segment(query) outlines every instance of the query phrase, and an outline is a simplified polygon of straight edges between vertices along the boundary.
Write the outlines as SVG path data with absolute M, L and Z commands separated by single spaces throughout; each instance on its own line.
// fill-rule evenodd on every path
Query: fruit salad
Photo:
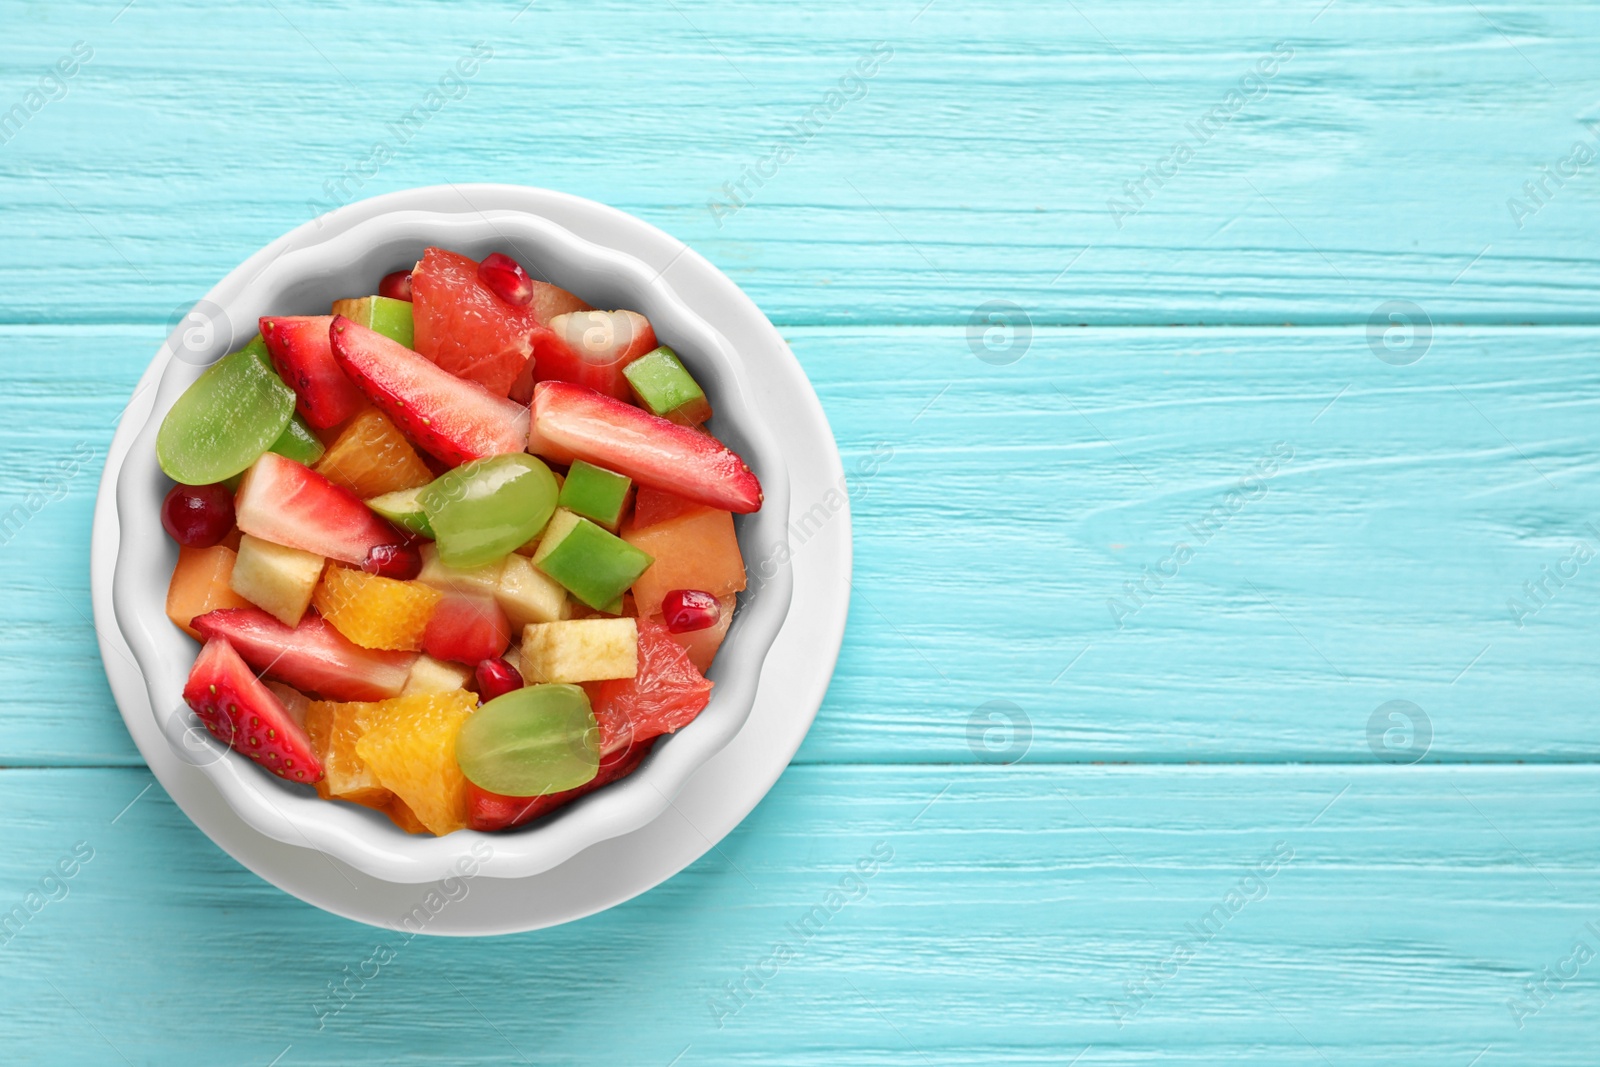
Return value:
M 431 247 L 411 269 L 384 277 L 377 294 L 334 300 L 328 315 L 261 317 L 257 338 L 209 367 L 174 404 L 157 434 L 158 461 L 175 484 L 163 501 L 162 524 L 180 547 L 165 606 L 170 620 L 201 644 L 183 698 L 211 734 L 270 773 L 333 800 L 374 808 L 411 833 L 503 830 L 539 819 L 637 769 L 660 738 L 688 726 L 709 703 L 713 683 L 706 678 L 747 581 L 733 517 L 760 509 L 762 488 L 748 466 L 707 428 L 713 408 L 683 361 L 636 311 L 596 309 L 497 252 L 482 260 Z

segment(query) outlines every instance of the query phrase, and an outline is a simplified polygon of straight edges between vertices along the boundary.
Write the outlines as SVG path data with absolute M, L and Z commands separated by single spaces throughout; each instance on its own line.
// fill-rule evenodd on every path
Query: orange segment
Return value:
M 419 582 L 388 579 L 345 567 L 329 567 L 314 595 L 313 601 L 317 611 L 349 640 L 365 648 L 389 650 L 418 651 L 429 619 L 442 597 L 440 592 Z
M 364 500 L 390 492 L 425 485 L 433 480 L 433 475 L 412 446 L 387 417 L 375 408 L 367 408 L 352 418 L 313 469 Z
M 400 798 L 391 796 L 391 800 L 384 810 L 395 824 L 408 833 L 413 834 L 425 834 L 429 832 L 427 828 Z
M 467 784 L 455 758 L 455 738 L 462 724 L 476 709 L 476 697 L 463 690 L 452 693 L 418 695 L 381 702 L 382 715 L 355 744 L 356 753 L 376 775 L 380 783 L 394 793 L 429 831 L 439 836 L 467 826 Z
M 180 547 L 178 561 L 170 581 L 166 604 L 166 612 L 171 620 L 192 637 L 200 640 L 200 634 L 189 625 L 197 615 L 224 608 L 247 608 L 253 605 L 231 589 L 231 578 L 236 556 L 235 550 L 222 545 L 201 549 Z
M 325 777 L 315 785 L 323 799 L 337 798 L 380 809 L 388 804 L 394 795 L 379 783 L 377 777 L 355 751 L 356 743 L 384 712 L 382 703 L 314 701 L 310 703 L 306 715 L 306 727 L 314 749 L 324 765 Z
M 696 506 L 676 517 L 641 528 L 634 526 L 624 528 L 622 539 L 653 556 L 655 561 L 632 586 L 639 616 L 659 616 L 665 594 L 676 589 L 702 590 L 721 599 L 746 587 L 745 568 L 735 534 L 731 512 Z

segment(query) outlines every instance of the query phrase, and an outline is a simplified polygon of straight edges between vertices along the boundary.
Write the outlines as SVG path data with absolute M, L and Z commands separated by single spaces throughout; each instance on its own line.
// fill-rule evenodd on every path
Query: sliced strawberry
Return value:
M 435 658 L 475 665 L 484 660 L 501 656 L 510 644 L 511 628 L 504 612 L 494 598 L 455 592 L 445 594 L 435 607 L 426 626 L 422 643 L 424 651 Z
M 762 501 L 760 483 L 741 458 L 708 434 L 674 424 L 627 403 L 572 383 L 545 381 L 535 387 L 530 449 L 555 460 L 574 457 L 629 476 L 640 484 L 663 490 L 710 507 L 741 513 L 757 511 Z
M 479 278 L 479 264 L 468 257 L 436 248 L 428 248 L 412 273 L 412 294 L 416 349 L 420 354 L 454 375 L 477 382 L 496 395 L 505 397 L 531 360 L 534 331 L 562 312 L 588 308 L 587 304 L 555 285 L 528 279 L 532 289 L 531 303 L 519 304 L 507 303 Z
M 627 365 L 657 347 L 656 336 L 647 318 L 634 312 L 592 310 L 558 315 L 549 322 L 548 329 L 535 334 L 535 357 L 532 376 L 535 380 L 559 380 L 587 386 L 617 399 L 628 400 L 631 396 L 630 386 L 622 371 Z
M 624 751 L 663 734 L 673 733 L 692 722 L 708 704 L 714 683 L 704 678 L 666 627 L 645 617 L 638 620 L 638 668 L 634 678 L 604 681 L 591 691 L 592 706 L 600 729 L 602 754 Z
M 224 637 L 250 665 L 268 677 L 298 689 L 337 701 L 375 701 L 398 696 L 418 656 L 414 653 L 371 650 L 353 644 L 314 612 L 308 612 L 294 629 L 258 608 L 219 609 L 197 617 L 192 624 L 205 640 Z
M 296 393 L 298 411 L 313 428 L 325 429 L 347 419 L 365 406 L 365 398 L 334 361 L 328 335 L 333 316 L 289 316 L 285 317 L 264 317 L 259 320 L 260 331 L 278 374 Z
M 404 539 L 353 494 L 301 464 L 272 452 L 265 452 L 246 473 L 235 496 L 236 523 L 242 532 L 278 544 L 361 566 L 374 547 L 401 543 Z
M 529 409 L 490 392 L 475 383 L 456 377 L 393 340 L 337 315 L 331 328 L 332 348 L 337 362 L 368 397 L 415 442 L 428 452 L 453 466 L 486 456 L 523 451 L 528 437 Z
M 324 770 L 306 732 L 277 697 L 253 673 L 226 638 L 209 638 L 193 667 L 182 696 L 212 735 L 273 773 L 289 781 L 310 784 L 323 779 Z
M 471 828 L 482 831 L 496 831 L 518 826 L 551 813 L 577 799 L 633 772 L 648 755 L 654 744 L 653 740 L 634 746 L 619 757 L 608 761 L 603 759 L 596 777 L 583 785 L 567 791 L 536 797 L 514 797 L 493 793 L 467 782 L 468 823 Z

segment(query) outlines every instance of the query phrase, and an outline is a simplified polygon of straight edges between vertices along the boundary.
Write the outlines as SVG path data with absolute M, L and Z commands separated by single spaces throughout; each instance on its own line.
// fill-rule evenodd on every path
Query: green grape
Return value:
M 270 450 L 307 466 L 315 464 L 324 454 L 325 447 L 306 422 L 297 414 L 292 417 L 276 442 L 272 445 Z
M 501 558 L 532 539 L 548 522 L 556 507 L 558 487 L 553 474 L 540 460 L 523 452 L 476 459 L 437 478 L 422 490 L 418 499 L 435 534 L 441 561 L 454 568 L 473 568 Z
M 584 689 L 570 684 L 542 684 L 515 690 L 487 702 L 463 724 L 456 738 L 456 759 L 465 777 L 481 788 L 509 796 L 530 797 L 565 791 L 590 782 L 599 767 L 599 728 Z
M 156 441 L 157 459 L 167 475 L 179 483 L 199 485 L 221 482 L 240 473 L 279 440 L 295 411 L 295 393 L 248 347 L 223 358 L 205 371 L 175 402 L 162 423 Z

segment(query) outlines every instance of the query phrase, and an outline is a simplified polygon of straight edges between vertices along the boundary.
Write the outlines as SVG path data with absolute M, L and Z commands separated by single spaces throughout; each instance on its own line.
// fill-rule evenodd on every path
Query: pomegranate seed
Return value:
M 674 590 L 667 593 L 662 602 L 664 620 L 669 631 L 673 633 L 692 632 L 708 628 L 716 624 L 720 616 L 720 605 L 717 599 L 708 592 L 697 590 Z
M 235 522 L 233 494 L 222 484 L 194 486 L 180 484 L 171 489 L 163 501 L 161 517 L 163 526 L 176 542 L 186 547 L 201 548 L 214 546 L 228 534 Z
M 381 281 L 378 288 L 378 295 L 388 298 L 411 302 L 413 298 L 411 271 L 396 271 L 385 276 Z
M 514 259 L 499 253 L 492 253 L 479 264 L 478 279 L 494 292 L 497 297 L 509 304 L 520 306 L 530 305 L 533 295 L 533 284 L 525 270 Z
M 409 544 L 378 545 L 370 549 L 363 564 L 363 570 L 370 574 L 398 580 L 411 580 L 418 576 L 422 568 L 422 559 L 419 550 Z
M 518 670 L 502 657 L 483 659 L 475 669 L 475 680 L 477 691 L 481 699 L 485 703 L 497 697 L 522 688 L 525 683 Z

